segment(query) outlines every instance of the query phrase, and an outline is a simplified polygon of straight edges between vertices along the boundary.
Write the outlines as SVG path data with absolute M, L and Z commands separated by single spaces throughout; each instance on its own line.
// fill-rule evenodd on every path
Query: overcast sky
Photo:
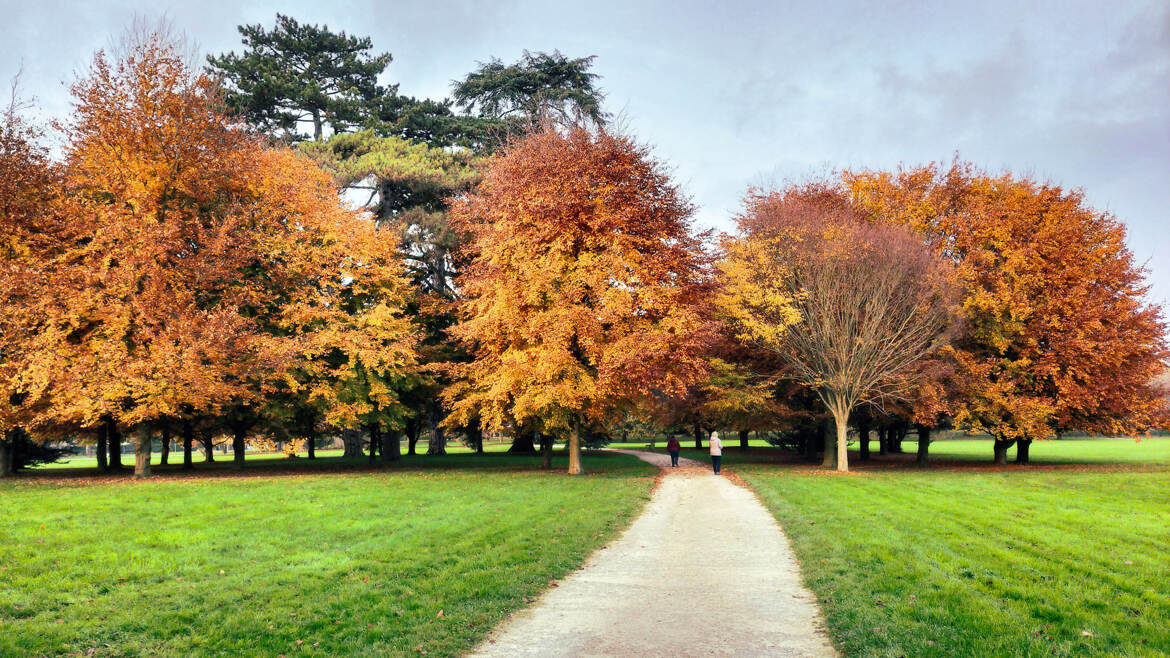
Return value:
M 1170 2 L 817 2 L 711 2 L 707 0 L 590 2 L 514 1 L 375 0 L 370 2 L 119 1 L 0 0 L 0 79 L 9 80 L 24 60 L 23 90 L 37 98 L 41 112 L 57 116 L 68 109 L 68 84 L 94 53 L 138 16 L 152 19 L 165 15 L 207 54 L 241 48 L 236 26 L 243 23 L 273 24 L 276 11 L 373 39 L 375 49 L 394 55 L 385 82 L 399 82 L 402 94 L 440 98 L 449 94 L 450 83 L 493 55 L 514 62 L 524 50 L 560 50 L 570 56 L 594 55 L 610 109 L 669 166 L 699 207 L 699 224 L 725 230 L 747 186 L 778 184 L 844 168 L 884 167 L 951 159 L 956 154 L 990 170 L 1008 169 L 1084 189 L 1092 205 L 1115 213 L 1129 227 L 1129 242 L 1139 261 L 1149 264 L 1154 301 L 1170 301 Z

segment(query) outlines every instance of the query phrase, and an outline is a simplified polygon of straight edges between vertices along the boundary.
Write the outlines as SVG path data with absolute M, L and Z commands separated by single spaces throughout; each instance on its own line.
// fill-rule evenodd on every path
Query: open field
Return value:
M 134 482 L 127 477 L 74 478 L 39 472 L 0 485 L 0 655 L 54 654 L 141 655 L 415 654 L 452 655 L 468 649 L 503 617 L 569 571 L 630 521 L 648 497 L 655 470 L 634 458 L 615 454 L 588 454 L 585 478 L 564 477 L 565 458 L 558 456 L 552 473 L 535 470 L 538 458 L 504 456 L 409 457 L 391 470 L 266 475 L 263 465 L 247 470 L 252 477 L 197 477 Z
M 785 528 L 802 563 L 805 580 L 821 601 L 834 639 L 847 656 L 1024 655 L 1041 656 L 1090 655 L 1148 656 L 1170 654 L 1170 566 L 1164 552 L 1170 544 L 1170 439 L 1160 438 L 1141 441 L 1068 441 L 1036 443 L 1032 448 L 1033 466 L 991 467 L 971 460 L 990 460 L 990 444 L 977 441 L 940 442 L 931 450 L 947 467 L 921 470 L 894 465 L 913 460 L 913 455 L 895 456 L 847 476 L 827 475 L 802 466 L 769 464 L 765 455 L 727 451 L 726 463 L 753 488 Z

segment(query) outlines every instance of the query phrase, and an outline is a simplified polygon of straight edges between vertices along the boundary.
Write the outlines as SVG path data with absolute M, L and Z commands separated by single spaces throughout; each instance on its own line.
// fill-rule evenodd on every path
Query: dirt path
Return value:
M 496 656 L 835 656 L 813 596 L 803 585 L 787 540 L 773 518 L 749 491 L 711 473 L 708 466 L 684 458 L 677 469 L 670 468 L 667 454 L 623 450 L 668 471 L 644 511 L 621 537 L 591 557 L 582 569 L 563 580 L 532 607 L 507 620 L 473 655 Z

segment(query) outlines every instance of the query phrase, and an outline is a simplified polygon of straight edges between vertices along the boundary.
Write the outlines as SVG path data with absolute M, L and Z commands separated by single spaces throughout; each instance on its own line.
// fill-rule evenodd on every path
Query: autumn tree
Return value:
M 74 85 L 75 113 L 63 127 L 67 139 L 64 168 L 77 237 L 55 262 L 47 263 L 41 316 L 49 319 L 36 347 L 45 354 L 67 355 L 55 376 L 55 400 L 42 422 L 51 425 L 137 429 L 135 475 L 148 476 L 153 425 L 211 415 L 221 419 L 231 432 L 239 463 L 248 431 L 263 421 L 263 401 L 289 388 L 304 387 L 318 397 L 338 392 L 356 372 L 400 370 L 413 364 L 414 325 L 401 315 L 407 287 L 395 249 L 377 237 L 371 224 L 342 207 L 328 176 L 307 159 L 286 149 L 266 147 L 223 116 L 213 80 L 190 69 L 164 34 L 142 33 L 127 42 L 124 55 L 113 61 L 99 52 L 87 76 Z M 331 404 L 338 417 L 354 424 L 368 408 Z M 392 402 L 385 394 L 375 406 L 384 408 Z
M 372 104 L 383 95 L 395 95 L 397 88 L 379 88 L 378 77 L 392 60 L 389 53 L 373 54 L 371 39 L 332 32 L 328 27 L 301 23 L 291 17 L 277 13 L 275 26 L 270 30 L 259 24 L 238 26 L 246 48 L 240 56 L 233 52 L 208 58 L 211 70 L 223 77 L 227 87 L 226 101 L 233 111 L 271 135 L 294 140 L 302 139 L 299 123 L 311 123 L 313 140 L 322 140 L 327 126 L 334 132 L 342 132 L 362 123 L 370 114 Z
M 650 393 L 679 394 L 705 371 L 701 353 L 707 317 L 702 307 L 704 272 L 699 240 L 689 232 L 692 209 L 644 147 L 621 135 L 575 127 L 563 131 L 550 128 L 515 141 L 490 162 L 482 185 L 452 208 L 457 227 L 468 234 L 471 262 L 460 280 L 462 321 L 451 332 L 473 352 L 474 360 L 458 369 L 459 385 L 451 388 L 452 423 L 479 418 L 488 429 L 530 424 L 544 432 L 568 439 L 571 474 L 581 474 L 580 453 L 582 427 L 607 421 Z
M 737 324 L 741 338 L 773 351 L 791 366 L 795 379 L 815 390 L 836 421 L 836 469 L 848 471 L 846 440 L 849 415 L 859 403 L 900 392 L 893 388 L 914 365 L 937 349 L 950 324 L 949 270 L 906 229 L 867 223 L 846 204 L 812 201 L 796 190 L 787 195 L 778 192 L 749 194 L 738 222 L 744 234 L 724 242 L 725 257 L 720 264 L 721 283 L 720 307 Z
M 878 221 L 908 225 L 941 255 L 953 262 L 962 290 L 961 312 L 969 328 L 955 344 L 956 380 L 963 388 L 954 418 L 962 427 L 994 435 L 996 462 L 1005 462 L 1007 448 L 1016 443 L 1018 461 L 1027 463 L 1030 442 L 1073 430 L 1120 434 L 1136 433 L 1154 426 L 1166 403 L 1153 381 L 1162 371 L 1168 354 L 1161 309 L 1145 301 L 1145 273 L 1125 245 L 1125 227 L 1111 215 L 1088 207 L 1081 192 L 1006 174 L 994 176 L 958 162 L 944 172 L 934 165 L 892 172 L 847 172 L 843 181 L 859 208 Z
M 48 389 L 46 375 L 52 368 L 42 354 L 38 355 L 31 349 L 30 340 L 39 331 L 41 318 L 33 313 L 41 287 L 40 263 L 58 252 L 58 244 L 68 225 L 56 211 L 56 199 L 59 189 L 59 171 L 50 160 L 48 150 L 41 141 L 41 132 L 21 116 L 22 105 L 17 94 L 17 84 L 14 80 L 9 104 L 0 115 L 0 477 L 8 476 L 15 470 L 17 457 L 14 453 L 35 415 L 37 405 L 44 402 Z
M 460 238 L 450 223 L 447 212 L 447 199 L 467 192 L 480 176 L 480 160 L 469 151 L 441 149 L 395 137 L 377 137 L 372 130 L 334 136 L 325 142 L 304 144 L 300 148 L 333 174 L 335 181 L 351 192 L 360 195 L 387 243 L 396 245 L 414 282 L 416 295 L 410 309 L 424 330 L 423 361 L 430 376 L 416 379 L 419 390 L 409 397 L 421 403 L 414 411 L 429 429 L 428 453 L 437 454 L 445 453 L 443 429 L 439 425 L 445 415 L 438 398 L 442 383 L 443 364 L 466 359 L 444 332 L 455 322 L 450 303 L 455 299 L 456 256 Z

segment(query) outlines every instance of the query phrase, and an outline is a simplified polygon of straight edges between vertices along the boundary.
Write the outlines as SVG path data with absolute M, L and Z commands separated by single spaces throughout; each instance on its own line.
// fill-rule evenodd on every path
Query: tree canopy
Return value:
M 245 48 L 240 56 L 233 52 L 207 58 L 211 69 L 223 77 L 227 87 L 226 100 L 230 109 L 251 124 L 276 137 L 297 140 L 305 138 L 299 126 L 303 122 L 311 123 L 313 140 L 322 140 L 327 125 L 333 132 L 343 132 L 364 120 L 373 102 L 381 96 L 396 94 L 396 88 L 379 88 L 378 78 L 392 59 L 389 53 L 373 54 L 371 39 L 329 31 L 329 27 L 301 23 L 287 15 L 277 14 L 275 26 L 270 30 L 259 24 L 239 26 Z

